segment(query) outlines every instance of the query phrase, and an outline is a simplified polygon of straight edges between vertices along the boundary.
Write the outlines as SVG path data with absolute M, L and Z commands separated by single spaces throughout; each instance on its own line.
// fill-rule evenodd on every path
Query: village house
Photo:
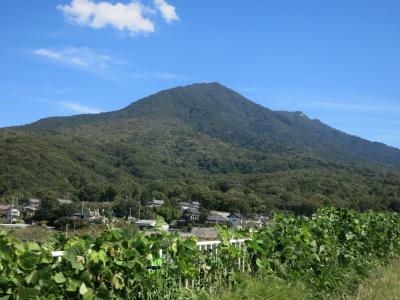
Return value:
M 245 220 L 244 216 L 243 216 L 239 213 L 230 213 L 227 218 L 231 224 L 232 227 L 236 229 L 242 229 L 245 224 Z
M 213 225 L 230 225 L 230 223 L 228 217 L 230 214 L 229 212 L 215 211 L 210 211 L 210 214 L 207 216 L 206 223 Z
M 185 224 L 189 222 L 198 222 L 200 219 L 200 203 L 198 202 L 180 202 L 179 205 L 182 215 L 180 220 L 178 220 L 178 223 L 183 224 Z
M 216 225 L 226 225 L 232 227 L 236 229 L 242 229 L 245 224 L 245 218 L 239 213 L 232 213 L 220 211 L 210 211 L 210 213 L 207 217 L 206 223 Z
M 0 217 L 7 219 L 7 222 L 11 223 L 16 222 L 21 215 L 20 210 L 16 208 L 15 208 L 11 205 L 0 205 Z
M 158 208 L 164 205 L 165 201 L 164 200 L 160 200 L 154 199 L 150 201 L 147 205 L 148 208 Z
M 39 199 L 29 199 L 27 204 L 24 208 L 25 213 L 29 216 L 33 216 L 38 209 L 40 208 L 41 200 Z
M 199 221 L 200 217 L 200 212 L 199 208 L 195 207 L 189 207 L 183 211 L 183 218 L 188 221 L 197 222 Z
M 31 198 L 30 200 L 29 198 L 26 208 L 28 208 L 36 210 L 40 207 L 41 201 L 40 199 L 35 199 Z

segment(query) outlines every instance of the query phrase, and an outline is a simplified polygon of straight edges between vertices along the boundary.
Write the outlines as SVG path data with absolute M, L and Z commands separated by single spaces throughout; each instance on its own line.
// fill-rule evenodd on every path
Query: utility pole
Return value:
M 11 209 L 9 213 L 9 222 L 12 223 L 13 221 L 13 216 L 14 202 L 15 200 L 13 195 L 11 207 Z
M 125 209 L 128 205 L 128 200 L 127 193 L 125 199 L 125 205 L 126 203 Z M 129 215 L 128 216 L 129 218 Z

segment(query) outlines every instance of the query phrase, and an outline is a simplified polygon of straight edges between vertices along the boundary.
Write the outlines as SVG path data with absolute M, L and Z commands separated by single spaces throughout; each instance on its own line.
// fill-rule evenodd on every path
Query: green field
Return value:
M 174 299 L 241 298 L 269 296 L 273 299 L 290 299 L 291 295 L 306 299 L 310 297 L 322 299 L 352 295 L 362 281 L 375 272 L 376 266 L 384 264 L 400 253 L 400 217 L 397 213 L 359 212 L 343 209 L 325 208 L 310 217 L 281 213 L 276 214 L 269 225 L 256 232 L 247 231 L 237 232 L 222 229 L 220 234 L 221 244 L 215 250 L 200 250 L 194 238 L 184 239 L 162 232 L 151 235 L 135 231 L 111 228 L 96 236 L 75 236 L 67 238 L 63 235 L 53 236 L 43 243 L 22 242 L 3 232 L 0 236 L 0 296 L 4 299 L 56 299 L 61 297 L 72 299 Z M 231 243 L 231 238 L 248 237 L 240 249 Z M 64 256 L 55 260 L 50 253 L 56 250 L 64 250 Z M 367 290 L 360 285 L 360 294 Z

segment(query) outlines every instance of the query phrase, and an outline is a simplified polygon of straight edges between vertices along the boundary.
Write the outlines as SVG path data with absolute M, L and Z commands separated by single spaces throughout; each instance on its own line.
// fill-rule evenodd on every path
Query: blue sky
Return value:
M 236 90 L 252 100 L 272 109 L 303 112 L 343 131 L 400 148 L 400 2 L 384 0 L 287 1 L 163 0 L 118 1 L 104 0 L 44 0 L 36 1 L 14 0 L 0 2 L 0 32 L 2 39 L 0 50 L 0 127 L 27 123 L 49 116 L 105 111 L 119 109 L 140 98 L 166 88 L 198 82 L 217 81 Z

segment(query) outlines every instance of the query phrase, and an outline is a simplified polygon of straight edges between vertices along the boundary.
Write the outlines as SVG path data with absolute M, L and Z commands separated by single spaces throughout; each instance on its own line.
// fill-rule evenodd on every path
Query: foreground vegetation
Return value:
M 241 282 L 232 290 L 221 291 L 218 295 L 209 295 L 203 296 L 201 295 L 197 297 L 198 299 L 217 300 L 266 300 L 264 299 L 273 300 L 308 300 L 313 298 L 312 292 L 302 283 L 291 283 L 279 278 L 272 276 L 259 276 L 254 278 L 244 278 L 243 282 Z
M 216 296 L 209 295 L 197 298 L 211 300 L 240 300 L 244 299 L 251 300 L 265 299 L 274 300 L 305 300 L 314 298 L 312 291 L 300 282 L 292 283 L 273 276 L 258 276 L 253 278 L 249 277 L 244 277 L 242 282 L 233 288 L 223 291 Z M 395 258 L 386 265 L 379 265 L 371 269 L 367 278 L 360 280 L 358 287 L 354 289 L 342 291 L 340 290 L 336 291 L 327 298 L 334 300 L 389 300 L 400 299 L 400 258 Z
M 374 299 L 387 300 L 400 299 L 400 288 L 399 284 L 400 280 L 400 259 L 395 259 L 388 264 L 388 265 L 375 268 L 371 271 L 370 276 L 360 284 L 357 290 L 354 295 L 346 297 L 346 300 L 376 300 Z
M 400 252 L 400 216 L 395 213 L 357 212 L 343 209 L 325 208 L 310 217 L 295 216 L 290 214 L 276 214 L 271 223 L 260 231 L 236 233 L 249 238 L 240 250 L 229 242 L 233 233 L 225 230 L 221 231 L 222 242 L 217 251 L 199 251 L 195 239 L 183 239 L 164 233 L 151 235 L 123 230 L 109 230 L 97 237 L 72 237 L 68 239 L 61 235 L 41 244 L 33 242 L 22 243 L 5 234 L 0 234 L 0 296 L 4 299 L 38 299 L 43 296 L 52 299 L 62 297 L 69 299 L 82 297 L 86 299 L 171 299 L 199 297 L 206 294 L 214 295 L 225 289 L 230 289 L 243 283 L 243 276 L 258 277 L 272 276 L 277 279 L 276 286 L 288 284 L 296 290 L 300 287 L 290 283 L 302 281 L 304 285 L 303 294 L 307 296 L 308 290 L 315 298 L 326 298 L 336 293 L 354 289 L 360 278 L 365 278 L 376 263 L 384 263 Z M 64 257 L 55 260 L 50 253 L 55 250 L 65 250 Z

